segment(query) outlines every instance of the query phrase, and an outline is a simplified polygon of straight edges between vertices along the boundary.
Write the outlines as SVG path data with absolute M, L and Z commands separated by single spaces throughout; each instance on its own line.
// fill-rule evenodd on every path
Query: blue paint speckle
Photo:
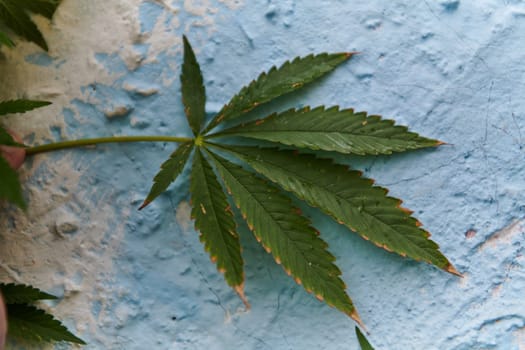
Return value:
M 124 61 L 118 54 L 95 53 L 96 60 L 100 62 L 109 72 L 114 73 L 123 73 L 128 70 Z
M 460 1 L 458 0 L 443 0 L 445 1 L 441 1 L 441 5 L 446 12 L 453 12 L 457 10 L 460 4 Z
M 25 61 L 29 63 L 30 63 L 44 67 L 48 67 L 52 65 L 54 63 L 54 59 L 46 53 L 35 53 L 37 54 L 32 54 L 25 57 Z
M 156 24 L 158 17 L 163 13 L 163 7 L 160 5 L 152 2 L 146 1 L 141 4 L 139 10 L 139 17 L 141 28 L 141 32 L 144 33 L 151 32 Z
M 51 126 L 50 129 L 52 135 L 55 141 L 58 141 L 62 139 L 62 131 L 61 127 L 57 126 Z

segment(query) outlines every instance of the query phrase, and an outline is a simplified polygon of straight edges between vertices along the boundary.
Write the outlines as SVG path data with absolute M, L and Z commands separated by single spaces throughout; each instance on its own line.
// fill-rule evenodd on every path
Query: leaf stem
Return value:
M 184 137 L 158 136 L 113 136 L 111 137 L 104 137 L 88 139 L 84 139 L 65 141 L 30 147 L 26 148 L 26 155 L 33 155 L 41 153 L 61 150 L 63 149 L 74 148 L 105 143 L 143 142 L 174 142 L 179 143 L 192 141 L 192 138 Z

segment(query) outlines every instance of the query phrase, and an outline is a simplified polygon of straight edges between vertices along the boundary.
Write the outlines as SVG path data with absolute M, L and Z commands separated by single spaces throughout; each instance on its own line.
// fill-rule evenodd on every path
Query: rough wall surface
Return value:
M 203 70 L 208 97 L 207 113 L 217 112 L 230 96 L 262 71 L 289 58 L 314 52 L 355 50 L 361 53 L 326 79 L 271 108 L 321 104 L 351 107 L 397 120 L 420 133 L 449 143 L 438 149 L 388 157 L 342 159 L 361 169 L 406 202 L 464 277 L 459 279 L 429 266 L 406 260 L 378 249 L 314 211 L 309 211 L 344 273 L 344 280 L 377 349 L 484 349 L 525 350 L 524 256 L 525 224 L 525 67 L 525 2 L 516 0 L 364 1 L 106 0 L 64 0 L 52 23 L 36 18 L 51 47 L 47 55 L 34 45 L 20 42 L 16 50 L 2 50 L 0 98 L 26 97 L 53 100 L 53 106 L 7 122 L 25 136 L 26 143 L 39 144 L 55 140 L 106 135 L 162 134 L 189 136 L 180 99 L 181 34 L 185 33 L 191 40 Z M 89 343 L 88 349 L 357 349 L 352 320 L 321 303 L 298 287 L 253 240 L 246 228 L 242 231 L 246 269 L 246 293 L 253 307 L 247 312 L 204 252 L 189 217 L 187 174 L 146 210 L 137 211 L 161 162 L 170 154 L 175 145 L 156 143 L 100 146 L 90 150 L 74 150 L 39 156 L 29 160 L 21 172 L 29 205 L 27 214 L 11 209 L 0 220 L 0 279 L 30 283 L 63 298 L 49 305 L 55 314 Z

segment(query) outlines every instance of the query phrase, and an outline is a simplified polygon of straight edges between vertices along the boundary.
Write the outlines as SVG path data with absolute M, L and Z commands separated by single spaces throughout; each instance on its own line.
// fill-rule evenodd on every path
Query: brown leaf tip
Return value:
M 247 297 L 245 296 L 244 289 L 244 283 L 240 285 L 234 287 L 235 292 L 236 292 L 242 301 L 246 308 L 246 310 L 250 310 L 251 306 L 248 301 Z
M 354 55 L 358 55 L 362 53 L 357 51 L 353 51 L 351 52 L 345 52 L 344 54 L 347 59 L 353 56 Z
M 367 329 L 362 321 L 355 308 L 352 311 L 352 312 L 346 314 L 349 316 L 367 333 L 368 333 Z
M 463 278 L 464 276 L 458 271 L 456 269 L 452 264 L 450 264 L 444 269 L 448 272 L 459 277 Z
M 151 200 L 146 199 L 138 209 L 139 211 L 141 210 L 151 203 Z

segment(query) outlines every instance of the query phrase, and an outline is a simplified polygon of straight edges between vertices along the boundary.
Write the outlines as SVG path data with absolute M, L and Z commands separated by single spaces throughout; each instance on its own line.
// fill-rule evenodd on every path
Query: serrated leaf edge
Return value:
M 399 255 L 406 258 L 406 254 L 399 252 L 394 252 L 387 246 L 372 241 L 365 235 L 350 225 L 350 223 L 344 223 L 337 219 L 331 212 L 323 211 L 338 223 L 347 227 L 358 234 L 359 236 L 380 248 Z M 220 149 L 229 153 L 249 164 L 249 156 L 245 156 L 235 151 L 232 147 L 209 142 L 206 142 L 209 146 Z M 459 277 L 464 277 L 447 259 L 448 264 L 442 267 L 438 266 L 431 262 L 424 259 L 416 258 L 410 258 L 416 261 L 422 261 Z M 384 192 L 385 197 L 396 201 L 396 207 L 410 216 L 413 212 L 413 211 L 402 206 L 403 201 L 398 198 L 387 196 L 389 189 L 378 186 L 372 186 Z M 371 186 L 375 184 L 375 180 L 370 178 L 362 177 L 363 173 L 362 171 L 351 169 L 348 165 L 336 163 L 331 159 L 323 158 L 319 158 L 314 155 L 317 159 L 329 160 L 333 164 L 344 168 L 348 171 L 353 171 L 359 174 L 362 179 L 368 181 Z M 431 233 L 425 230 L 421 229 L 421 232 L 424 233 L 426 238 L 431 238 Z M 416 218 L 412 217 L 415 221 L 415 224 L 418 228 L 422 226 L 421 222 Z M 319 207 L 305 200 L 304 198 L 298 197 L 306 203 L 311 206 L 318 208 Z M 439 246 L 436 242 L 432 241 L 437 247 L 438 252 L 439 250 Z M 268 180 L 274 182 L 262 174 Z M 272 149 L 279 150 L 276 148 L 270 148 Z M 258 170 L 255 171 L 260 174 Z M 299 155 L 302 153 L 296 153 Z
M 236 97 L 241 95 L 250 89 L 258 82 L 276 71 L 281 70 L 299 61 L 315 58 L 321 56 L 334 56 L 341 55 L 345 57 L 342 61 L 320 76 L 306 83 L 292 83 L 293 90 L 280 95 L 282 96 L 303 87 L 304 85 L 309 84 L 334 70 L 338 65 L 349 59 L 359 52 L 340 52 L 334 53 L 322 52 L 324 53 L 313 54 L 309 54 L 305 56 L 298 56 L 290 60 L 287 60 L 279 66 L 275 65 L 273 66 L 267 71 L 260 73 L 258 77 L 254 79 L 244 86 L 235 94 L 232 97 L 213 118 L 208 124 L 202 133 L 206 134 L 211 130 L 224 121 L 227 109 L 230 108 Z M 274 99 L 270 99 L 262 102 L 253 102 L 251 106 L 241 111 L 241 114 L 246 113 L 264 103 L 272 101 Z M 235 119 L 233 117 L 227 119 Z
M 226 281 L 229 286 L 236 292 L 248 311 L 251 307 L 251 306 L 245 294 L 244 289 L 245 283 L 244 268 L 243 270 L 242 283 L 235 285 L 231 285 Z M 212 255 L 209 248 L 204 243 L 204 249 L 208 254 L 211 262 L 216 265 L 217 263 L 217 257 Z M 191 212 L 191 218 L 194 222 L 194 226 L 196 231 L 202 234 L 201 230 L 197 226 L 196 217 Z M 199 155 L 204 159 L 204 153 L 208 153 L 205 149 L 201 149 L 201 147 L 197 147 L 196 152 L 202 153 Z M 216 268 L 221 274 L 225 275 L 225 271 L 222 269 Z M 233 214 L 229 205 L 225 210 Z M 232 218 L 234 225 L 237 225 L 236 220 L 235 222 L 234 218 L 232 214 Z M 193 209 L 194 206 L 190 197 L 190 204 Z M 204 208 L 201 208 L 202 211 L 205 211 Z M 240 247 L 242 252 L 242 245 L 241 247 Z
M 305 149 L 319 150 L 336 152 L 344 154 L 367 155 L 389 155 L 395 153 L 399 153 L 421 149 L 441 146 L 446 143 L 439 140 L 427 138 L 411 130 L 406 125 L 397 124 L 396 120 L 382 117 L 381 115 L 369 114 L 365 111 L 355 112 L 354 108 L 347 108 L 341 109 L 338 105 L 326 107 L 322 105 L 313 107 L 307 106 L 300 108 L 292 108 L 282 112 L 276 112 L 262 118 L 252 121 L 247 122 L 213 133 L 206 135 L 208 139 L 220 137 L 233 136 L 237 136 L 259 140 L 261 139 L 280 144 Z M 416 140 L 407 140 L 394 137 L 393 139 L 397 141 L 414 142 L 424 142 L 429 144 L 421 145 L 409 146 L 405 149 L 401 150 L 392 149 L 385 151 L 368 152 L 359 150 L 349 151 L 343 151 L 335 149 L 329 149 L 313 145 L 301 146 L 295 144 L 284 139 L 277 141 L 250 135 L 252 133 L 256 135 L 258 130 L 243 130 L 243 128 L 252 128 L 270 122 L 275 119 L 289 117 L 290 112 L 298 115 L 290 117 L 300 118 L 306 118 L 300 114 L 309 113 L 348 113 L 355 117 L 361 117 L 365 119 L 360 123 L 364 126 L 368 123 L 370 119 L 379 119 L 379 122 L 387 124 L 392 129 L 396 128 L 409 135 Z M 332 134 L 333 133 L 340 134 L 340 131 L 295 130 L 278 130 L 277 133 L 295 132 Z M 375 135 L 365 134 L 355 135 L 361 137 L 366 137 L 374 139 L 386 139 Z M 266 130 L 265 133 L 271 133 L 273 130 Z M 348 131 L 342 134 L 350 134 Z
M 315 298 L 329 306 L 339 311 L 342 311 L 337 308 L 332 303 L 325 300 L 321 295 L 317 294 L 310 289 L 302 286 L 302 281 L 298 278 L 293 275 L 290 270 L 289 270 L 282 265 L 280 259 L 276 256 L 272 254 L 271 248 L 264 244 L 261 240 L 257 233 L 255 235 L 255 229 L 247 220 L 246 215 L 242 212 L 239 204 L 234 201 L 235 205 L 239 210 L 249 229 L 253 234 L 258 243 L 262 246 L 265 251 L 273 257 L 275 262 L 282 267 L 286 274 L 289 276 L 308 293 L 313 295 Z M 363 328 L 365 327 L 357 311 L 356 307 L 352 304 L 352 312 L 343 312 L 352 319 Z M 343 289 L 346 293 L 347 286 L 339 275 L 339 279 L 343 282 Z M 232 192 L 231 189 L 225 184 L 228 192 L 231 196 Z M 338 268 L 333 261 L 335 268 Z M 294 210 L 294 206 L 290 209 Z M 298 208 L 295 209 L 299 210 Z M 347 297 L 351 300 L 348 296 Z

